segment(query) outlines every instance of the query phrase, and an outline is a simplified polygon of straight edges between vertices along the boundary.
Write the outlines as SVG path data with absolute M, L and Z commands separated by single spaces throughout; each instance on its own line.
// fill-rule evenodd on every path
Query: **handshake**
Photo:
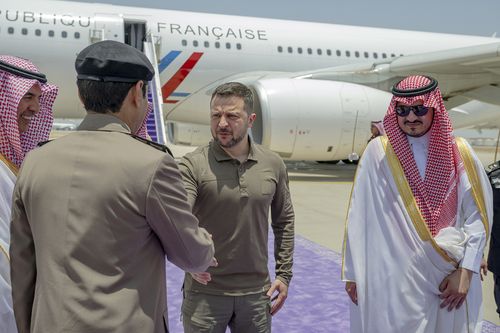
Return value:
M 211 282 L 211 274 L 207 272 L 189 272 L 193 279 L 199 283 L 205 285 L 207 285 L 210 280 Z M 217 259 L 214 257 L 209 267 L 217 267 L 218 265 Z

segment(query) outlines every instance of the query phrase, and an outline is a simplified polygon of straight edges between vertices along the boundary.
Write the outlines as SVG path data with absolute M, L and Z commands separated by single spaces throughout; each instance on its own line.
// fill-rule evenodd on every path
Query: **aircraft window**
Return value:
M 277 51 L 278 49 L 278 52 L 282 53 L 283 49 L 282 46 L 278 46 Z
M 53 30 L 49 30 L 48 32 L 48 36 L 50 37 L 54 37 L 55 34 Z
M 345 51 L 346 56 L 349 57 L 350 57 L 350 51 Z
M 355 51 L 355 57 L 359 58 L 360 54 L 359 51 Z
M 79 32 L 75 32 L 74 34 L 74 38 L 77 39 L 81 38 L 80 37 L 80 33 Z
M 41 30 L 40 29 L 36 29 L 35 31 L 35 35 L 37 36 L 41 36 Z
M 215 42 L 215 46 L 216 48 L 220 48 L 220 42 Z
M 183 45 L 181 46 L 187 46 L 187 40 L 182 40 L 181 44 Z
M 391 57 L 393 57 L 394 59 L 395 55 L 394 52 L 393 54 L 392 52 Z
M 340 50 L 336 50 L 336 54 L 337 56 L 341 56 L 341 51 Z
M 8 33 L 11 34 L 15 33 L 14 32 L 14 28 L 13 27 L 9 27 L 8 29 Z
M 317 53 L 318 55 L 322 55 L 322 50 L 321 49 L 317 49 Z
M 28 33 L 28 29 L 26 28 L 22 28 L 21 31 L 22 35 L 27 35 Z
M 382 58 L 385 58 L 383 59 L 387 58 L 387 54 L 386 53 L 382 53 Z
M 297 50 L 298 53 L 301 54 L 303 53 L 303 51 L 302 47 L 298 47 Z
M 364 52 L 364 56 L 365 58 L 369 58 L 369 53 L 368 52 Z
M 326 52 L 328 56 L 331 56 L 332 55 L 332 51 L 329 49 L 327 49 Z
M 61 34 L 61 35 L 63 38 L 67 38 L 67 32 L 66 31 L 62 31 Z
M 288 53 L 293 53 L 293 48 L 289 46 L 287 49 L 288 51 Z
M 374 52 L 373 55 L 373 56 L 376 60 L 378 57 L 378 53 Z
M 229 43 L 230 42 L 226 43 L 226 49 L 230 49 L 231 48 L 231 44 Z
M 400 54 L 400 56 L 403 56 L 403 54 Z
M 312 49 L 310 48 L 307 49 L 308 54 L 312 54 Z
M 204 42 L 204 47 L 208 48 L 210 45 L 211 44 L 207 41 Z
M 239 43 L 237 43 L 236 46 L 237 49 L 240 50 L 242 49 L 242 45 Z
M 198 41 L 196 40 L 193 41 L 193 46 L 196 47 L 198 47 Z

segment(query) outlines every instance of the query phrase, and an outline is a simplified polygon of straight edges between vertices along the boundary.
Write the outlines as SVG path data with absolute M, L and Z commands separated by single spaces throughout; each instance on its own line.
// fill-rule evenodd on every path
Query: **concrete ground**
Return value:
M 310 240 L 341 254 L 345 221 L 349 199 L 356 167 L 352 165 L 347 165 L 340 163 L 336 165 L 320 164 L 313 162 L 287 162 L 293 203 L 296 215 L 296 232 L 302 236 Z M 496 325 L 500 325 L 500 320 L 496 311 L 496 307 L 493 295 L 493 279 L 490 271 L 483 283 L 483 295 L 484 319 Z M 494 154 L 494 148 L 475 148 L 477 154 L 485 166 L 493 162 Z

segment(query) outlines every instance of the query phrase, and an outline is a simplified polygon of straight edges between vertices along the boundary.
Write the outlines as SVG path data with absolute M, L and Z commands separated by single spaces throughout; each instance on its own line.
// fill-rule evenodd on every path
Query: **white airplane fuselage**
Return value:
M 372 63 L 400 56 L 497 42 L 495 38 L 430 33 L 233 16 L 61 1 L 21 1 L 0 3 L 0 52 L 30 59 L 61 89 L 55 105 L 55 116 L 61 118 L 82 118 L 85 113 L 76 93 L 74 62 L 77 53 L 92 42 L 104 39 L 135 43 L 133 36 L 137 36 L 137 45 L 141 45 L 142 29 L 151 33 L 156 42 L 165 113 L 169 121 L 198 124 L 208 124 L 209 97 L 215 85 L 230 79 L 249 83 L 260 98 L 258 104 L 260 121 L 254 130 L 255 139 L 288 158 L 322 160 L 345 159 L 349 153 L 362 151 L 369 135 L 369 121 L 383 118 L 390 97 L 388 93 L 364 86 L 342 82 L 327 82 L 319 80 L 290 80 L 290 73 L 357 63 Z M 459 126 L 472 125 L 471 119 L 462 119 Z M 201 144 L 192 136 L 187 143 Z M 271 73 L 273 79 L 259 81 Z

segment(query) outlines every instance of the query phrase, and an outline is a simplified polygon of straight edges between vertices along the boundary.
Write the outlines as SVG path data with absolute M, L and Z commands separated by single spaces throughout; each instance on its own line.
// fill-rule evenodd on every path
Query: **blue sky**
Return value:
M 78 0 L 82 2 L 97 2 L 123 5 L 213 13 L 253 16 L 308 21 L 343 24 L 426 31 L 485 36 L 492 36 L 496 31 L 500 37 L 500 0 L 421 0 L 416 1 L 400 0 L 312 0 L 306 1 L 288 0 L 254 0 L 250 1 L 220 0 L 103 0 Z

